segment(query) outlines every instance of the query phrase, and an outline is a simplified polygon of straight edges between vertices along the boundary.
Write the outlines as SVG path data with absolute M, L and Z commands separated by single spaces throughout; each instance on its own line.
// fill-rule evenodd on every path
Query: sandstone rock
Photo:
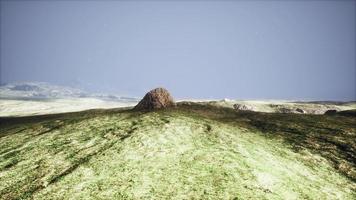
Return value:
M 157 88 L 148 92 L 144 97 L 134 108 L 136 110 L 149 110 L 165 108 L 174 106 L 176 105 L 173 99 L 167 90 L 163 88 Z

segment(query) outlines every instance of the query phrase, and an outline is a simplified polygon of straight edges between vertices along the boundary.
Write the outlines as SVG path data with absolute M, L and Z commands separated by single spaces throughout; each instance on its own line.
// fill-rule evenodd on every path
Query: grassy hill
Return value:
M 196 103 L 180 103 L 176 108 L 147 112 L 137 112 L 126 109 L 96 110 L 73 113 L 27 117 L 16 117 L 0 118 L 0 199 L 6 199 L 234 199 L 356 199 L 356 118 L 352 116 L 330 115 L 281 114 L 273 113 L 237 112 L 232 109 Z

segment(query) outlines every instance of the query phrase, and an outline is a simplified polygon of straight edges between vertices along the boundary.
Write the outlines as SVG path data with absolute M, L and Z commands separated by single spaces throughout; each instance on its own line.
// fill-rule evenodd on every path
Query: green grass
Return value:
M 231 109 L 198 104 L 181 104 L 175 108 L 150 112 L 135 112 L 127 110 L 95 110 L 76 113 L 30 117 L 0 119 L 0 199 L 7 199 L 234 199 L 356 199 L 355 165 L 356 117 L 314 115 L 258 113 L 250 112 L 236 112 Z

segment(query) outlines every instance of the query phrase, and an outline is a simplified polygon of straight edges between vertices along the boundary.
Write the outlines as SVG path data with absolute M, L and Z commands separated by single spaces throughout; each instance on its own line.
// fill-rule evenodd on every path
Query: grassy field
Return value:
M 338 115 L 319 115 L 237 112 L 232 109 L 196 103 L 181 103 L 175 108 L 150 112 L 136 112 L 124 109 L 96 110 L 73 113 L 27 117 L 0 118 L 0 199 L 6 199 L 356 199 L 356 118 Z

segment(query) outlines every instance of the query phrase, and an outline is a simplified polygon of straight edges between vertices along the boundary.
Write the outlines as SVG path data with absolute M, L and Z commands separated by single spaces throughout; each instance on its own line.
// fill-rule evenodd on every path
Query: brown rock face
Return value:
M 150 110 L 163 108 L 175 106 L 175 103 L 173 99 L 167 90 L 163 88 L 156 88 L 147 93 L 144 97 L 134 108 L 136 110 Z

